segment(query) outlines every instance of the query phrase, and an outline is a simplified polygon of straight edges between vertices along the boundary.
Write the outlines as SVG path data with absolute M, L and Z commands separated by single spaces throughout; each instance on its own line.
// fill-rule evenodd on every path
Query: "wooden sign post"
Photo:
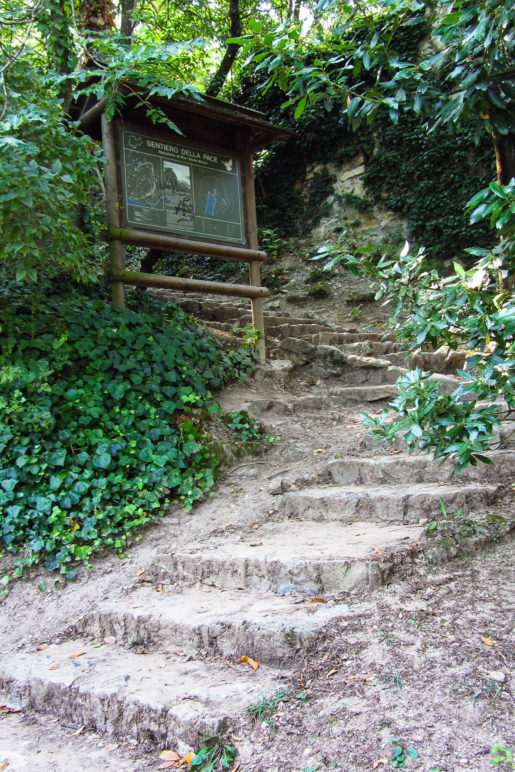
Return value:
M 250 298 L 254 328 L 261 334 L 257 349 L 263 362 L 265 357 L 263 298 L 270 293 L 261 285 L 260 266 L 267 254 L 259 250 L 253 172 L 253 153 L 280 139 L 288 139 L 290 133 L 267 123 L 260 113 L 212 99 L 198 100 L 152 98 L 183 134 L 178 134 L 153 127 L 129 101 L 122 118 L 110 122 L 101 112 L 100 127 L 106 165 L 105 169 L 112 303 L 117 308 L 124 308 L 124 285 L 165 288 Z M 247 262 L 249 266 L 249 284 L 241 285 L 127 271 L 125 267 L 125 248 L 126 244 L 206 255 L 213 258 Z

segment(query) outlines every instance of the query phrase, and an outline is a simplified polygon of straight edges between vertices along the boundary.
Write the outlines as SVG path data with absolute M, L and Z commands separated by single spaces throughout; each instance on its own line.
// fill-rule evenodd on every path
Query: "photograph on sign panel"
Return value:
M 194 216 L 192 194 L 191 169 L 188 165 L 163 160 L 163 181 L 166 209 L 166 223 L 171 229 L 192 230 L 194 225 Z
M 211 169 L 195 168 L 195 187 L 194 194 L 197 219 L 203 231 L 221 237 L 231 237 L 239 235 L 241 219 L 241 212 L 239 192 L 239 182 L 234 162 L 228 159 L 226 167 L 230 166 L 231 172 L 220 171 Z M 239 233 L 232 233 L 236 229 Z
M 160 159 L 132 150 L 125 152 L 125 166 L 127 201 L 128 205 L 164 209 L 164 204 L 162 190 L 161 167 Z

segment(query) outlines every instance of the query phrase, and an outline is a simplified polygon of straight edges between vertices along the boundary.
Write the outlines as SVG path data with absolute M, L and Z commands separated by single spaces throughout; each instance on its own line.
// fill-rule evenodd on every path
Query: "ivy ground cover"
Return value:
M 11 288 L 0 294 L 0 526 L 5 550 L 15 554 L 16 573 L 20 574 L 25 566 L 44 561 L 47 567 L 73 577 L 77 561 L 88 561 L 92 554 L 108 547 L 122 552 L 131 532 L 161 512 L 169 500 L 180 501 L 187 509 L 212 486 L 218 461 L 208 449 L 209 438 L 196 414 L 218 412 L 211 393 L 252 365 L 252 356 L 247 348 L 227 353 L 219 349 L 210 333 L 179 310 L 133 293 L 132 305 L 139 310 L 115 311 L 107 304 L 80 294 L 41 296 L 37 300 Z

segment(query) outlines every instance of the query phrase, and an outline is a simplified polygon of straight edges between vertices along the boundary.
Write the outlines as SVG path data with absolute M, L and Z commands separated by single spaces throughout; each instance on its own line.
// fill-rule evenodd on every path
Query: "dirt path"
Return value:
M 198 733 L 222 731 L 237 751 L 241 771 L 313 772 L 326 769 L 347 771 L 389 768 L 396 752 L 400 767 L 427 772 L 492 769 L 491 749 L 498 741 L 515 753 L 513 662 L 515 596 L 511 542 L 508 538 L 441 564 L 442 549 L 427 553 L 426 524 L 439 518 L 442 496 L 450 514 L 467 504 L 462 517 L 479 522 L 486 512 L 506 524 L 512 517 L 511 450 L 499 456 L 496 474 L 470 476 L 458 487 L 423 459 L 408 459 L 399 449 L 377 448 L 363 430 L 359 412 L 381 411 L 398 363 L 350 354 L 342 342 L 348 377 L 333 374 L 336 354 L 308 341 L 313 329 L 300 336 L 298 321 L 295 335 L 277 337 L 274 363 L 244 385 L 228 389 L 220 398 L 226 412 L 246 405 L 272 436 L 280 436 L 261 457 L 236 460 L 230 465 L 213 495 L 189 514 L 176 509 L 147 529 L 122 560 L 108 555 L 68 585 L 39 568 L 31 578 L 15 584 L 0 608 L 2 645 L 0 676 L 6 706 L 22 712 L 0 712 L 0 770 L 143 770 L 160 768 L 163 747 L 183 754 L 198 744 Z M 242 654 L 259 661 L 259 670 L 237 662 Z

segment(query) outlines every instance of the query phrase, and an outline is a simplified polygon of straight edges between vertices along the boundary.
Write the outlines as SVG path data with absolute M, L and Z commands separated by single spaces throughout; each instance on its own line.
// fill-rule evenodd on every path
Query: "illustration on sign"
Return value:
M 123 128 L 120 132 L 122 179 L 126 224 L 137 227 L 242 244 L 246 244 L 239 161 L 237 157 L 174 140 L 170 142 L 151 135 Z

